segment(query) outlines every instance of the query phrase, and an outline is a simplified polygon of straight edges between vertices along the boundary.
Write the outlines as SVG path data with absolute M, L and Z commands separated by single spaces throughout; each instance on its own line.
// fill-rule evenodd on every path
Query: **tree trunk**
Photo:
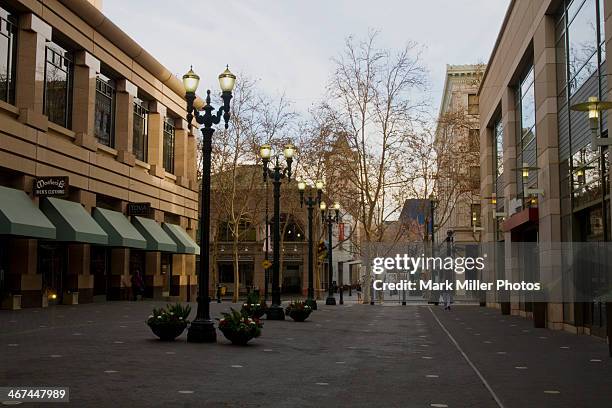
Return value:
M 234 288 L 232 300 L 233 303 L 237 303 L 239 299 L 240 280 L 239 279 L 239 259 L 238 246 L 238 242 L 237 238 L 234 238 L 233 247 L 233 259 L 234 281 Z

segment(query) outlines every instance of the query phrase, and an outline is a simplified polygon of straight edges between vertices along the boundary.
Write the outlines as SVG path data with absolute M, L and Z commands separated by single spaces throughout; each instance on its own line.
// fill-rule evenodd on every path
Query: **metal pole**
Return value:
M 313 227 L 313 217 L 314 205 L 315 203 L 310 196 L 307 201 L 308 219 L 308 227 L 309 231 L 308 242 L 308 292 L 307 301 L 312 308 L 312 309 L 316 310 L 317 308 L 316 300 L 314 298 L 314 279 L 313 275 L 314 271 L 313 258 L 314 258 L 313 249 L 314 234 Z
M 281 171 L 277 156 L 274 171 L 273 185 L 274 189 L 274 214 L 273 237 L 273 270 L 272 293 L 272 304 L 268 310 L 266 315 L 268 320 L 284 320 L 285 316 L 284 311 L 281 306 L 281 302 L 279 282 L 280 268 L 280 209 Z
M 265 247 L 265 260 L 268 260 L 269 248 L 269 186 L 267 179 L 265 183 L 266 184 L 265 191 L 266 197 L 265 220 L 265 232 L 266 236 Z M 267 304 L 268 288 L 269 272 L 268 268 L 264 268 L 264 304 Z
M 193 342 L 216 342 L 216 331 L 213 322 L 210 317 L 209 291 L 210 233 L 210 192 L 211 168 L 212 136 L 215 128 L 209 127 L 202 128 L 203 142 L 202 153 L 203 159 L 201 193 L 200 231 L 200 261 L 198 273 L 198 284 L 197 309 L 196 318 L 191 324 L 188 331 L 188 341 Z
M 327 221 L 328 233 L 328 240 L 329 244 L 328 253 L 328 296 L 326 300 L 326 305 L 336 305 L 336 300 L 334 295 L 332 282 L 333 278 L 333 270 L 332 247 L 332 220 L 331 215 L 328 215 Z

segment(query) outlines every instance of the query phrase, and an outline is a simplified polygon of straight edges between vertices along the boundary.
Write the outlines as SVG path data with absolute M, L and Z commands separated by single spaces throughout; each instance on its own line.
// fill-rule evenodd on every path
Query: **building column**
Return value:
M 95 114 L 96 92 L 96 81 L 97 75 L 100 71 L 100 61 L 86 51 L 81 51 L 75 54 L 74 75 L 74 88 L 73 97 L 72 124 L 76 137 L 75 142 L 79 145 L 91 151 L 96 151 L 97 147 L 97 141 L 95 137 Z
M 45 73 L 46 41 L 51 40 L 52 32 L 51 26 L 46 23 L 33 13 L 21 15 L 19 19 L 19 40 L 17 44 L 16 96 L 16 105 L 20 110 L 19 120 L 23 123 L 43 131 L 47 131 L 48 125 L 48 120 L 44 113 L 44 85 Z
M 115 135 L 115 147 L 118 152 L 117 160 L 129 166 L 133 167 L 135 163 L 135 158 L 133 154 L 133 141 L 134 99 L 137 95 L 137 87 L 126 79 L 122 79 L 117 82 L 116 102 Z
M 511 204 L 517 196 L 517 187 L 516 180 L 517 174 L 515 170 L 517 166 L 516 159 L 516 135 L 517 123 L 516 100 L 515 90 L 510 87 L 506 87 L 503 93 L 501 102 L 502 108 L 503 140 L 503 172 L 504 210 L 509 218 L 514 210 L 511 206 Z M 518 273 L 517 267 L 518 263 L 518 255 L 512 244 L 512 231 L 504 231 L 504 273 L 500 273 L 498 277 L 500 280 L 506 278 L 513 281 L 517 281 Z M 502 313 L 518 314 L 519 306 L 518 300 L 507 297 L 502 304 Z
M 130 296 L 131 281 L 129 273 L 130 257 L 130 250 L 125 248 L 117 248 L 111 250 L 111 256 L 110 269 L 108 272 L 110 275 L 109 282 L 109 286 L 107 293 L 107 298 L 110 300 L 129 300 Z
M 46 306 L 46 294 L 42 292 L 42 275 L 37 273 L 38 253 L 38 241 L 34 239 L 28 239 L 17 238 L 9 240 L 9 263 L 6 280 L 8 290 L 16 294 L 21 294 L 21 308 Z
M 534 58 L 537 150 L 538 176 L 538 188 L 543 189 L 544 194 L 539 196 L 538 204 L 539 222 L 539 262 L 540 280 L 546 283 L 548 296 L 557 299 L 561 299 L 562 291 L 560 276 L 562 270 L 560 249 L 559 245 L 561 234 L 560 188 L 558 142 L 557 109 L 556 57 L 555 40 L 555 20 L 546 14 L 536 29 L 534 37 Z M 537 327 L 544 327 L 545 321 L 548 328 L 563 329 L 563 307 L 561 303 L 544 302 L 544 299 L 536 299 L 534 306 L 534 322 Z M 550 283 L 558 281 L 560 283 L 552 287 Z
M 64 304 L 89 303 L 93 301 L 93 296 L 94 276 L 90 274 L 90 244 L 67 244 L 67 270 L 66 281 L 64 285 L 64 291 L 62 299 Z M 74 292 L 78 293 L 78 298 L 73 296 Z
M 148 135 L 148 161 L 150 165 L 149 173 L 160 178 L 165 178 L 165 171 L 163 165 L 163 136 L 164 122 L 167 112 L 167 108 L 158 101 L 154 101 L 149 104 Z
M 177 177 L 176 183 L 186 188 L 190 188 L 189 167 L 190 163 L 189 152 L 189 140 L 188 142 L 189 127 L 186 120 L 178 117 L 175 121 L 175 169 L 174 173 Z
M 156 300 L 160 300 L 163 299 L 163 293 L 165 289 L 163 285 L 163 277 L 161 274 L 161 252 L 146 252 L 145 269 L 145 286 L 147 289 L 147 295 Z

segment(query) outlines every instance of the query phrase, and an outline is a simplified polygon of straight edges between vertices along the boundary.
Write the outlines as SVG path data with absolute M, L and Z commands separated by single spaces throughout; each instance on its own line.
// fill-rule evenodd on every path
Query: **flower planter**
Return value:
M 159 337 L 160 340 L 165 341 L 172 341 L 182 334 L 185 329 L 187 325 L 184 323 L 182 324 L 149 324 L 149 326 L 155 335 Z
M 306 301 L 293 301 L 285 308 L 285 314 L 291 317 L 294 321 L 299 322 L 304 322 L 308 318 L 312 311 L 312 307 L 308 305 Z
M 293 310 L 288 312 L 288 314 L 294 321 L 299 322 L 303 322 L 308 318 L 311 313 L 311 310 Z
M 249 341 L 255 337 L 252 332 L 240 331 L 225 330 L 221 330 L 223 334 L 232 344 L 239 345 L 246 345 Z
M 265 306 L 259 305 L 252 305 L 244 304 L 241 310 L 242 315 L 254 318 L 259 319 L 265 315 L 266 311 L 266 310 Z
M 191 310 L 190 306 L 183 307 L 180 303 L 173 305 L 168 305 L 164 308 L 154 308 L 152 313 L 147 320 L 146 323 L 151 329 L 155 335 L 159 337 L 161 341 L 172 341 L 183 333 L 189 322 L 188 318 Z
M 231 307 L 230 313 L 222 313 L 223 318 L 219 319 L 219 329 L 229 341 L 236 345 L 245 345 L 253 338 L 260 336 L 263 325 L 258 319 L 246 316 Z

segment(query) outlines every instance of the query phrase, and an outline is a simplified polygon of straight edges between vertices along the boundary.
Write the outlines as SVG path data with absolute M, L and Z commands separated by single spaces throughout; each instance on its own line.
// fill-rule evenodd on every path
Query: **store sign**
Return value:
M 135 216 L 147 216 L 150 214 L 151 210 L 151 204 L 149 203 L 129 203 L 128 206 L 128 215 Z
M 68 195 L 69 187 L 69 178 L 66 176 L 53 176 L 49 177 L 39 177 L 34 180 L 34 184 L 33 188 L 35 196 L 60 197 L 64 197 Z

